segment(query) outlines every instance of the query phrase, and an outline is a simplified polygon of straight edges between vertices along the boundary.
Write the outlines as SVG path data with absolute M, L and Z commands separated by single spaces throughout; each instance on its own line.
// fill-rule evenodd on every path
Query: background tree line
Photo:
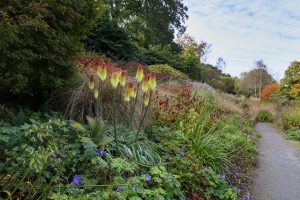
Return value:
M 240 79 L 232 77 L 228 74 L 223 73 L 226 63 L 222 57 L 218 58 L 215 65 L 207 64 L 206 61 L 212 45 L 204 41 L 198 42 L 192 37 L 185 34 L 185 22 L 188 17 L 187 9 L 182 0 L 80 0 L 53 1 L 40 0 L 11 0 L 0 2 L 0 93 L 3 101 L 16 101 L 38 105 L 70 85 L 76 80 L 76 68 L 72 61 L 85 52 L 95 52 L 121 64 L 130 61 L 135 61 L 145 65 L 166 64 L 188 75 L 191 79 L 208 83 L 216 88 L 227 92 L 259 97 L 264 86 L 275 81 L 267 71 L 266 66 L 262 60 L 257 61 L 253 70 L 243 73 Z M 293 91 L 289 98 L 297 96 L 299 86 L 297 82 L 294 87 L 281 86 L 283 93 L 288 94 L 287 89 Z M 291 79 L 285 78 L 283 85 Z

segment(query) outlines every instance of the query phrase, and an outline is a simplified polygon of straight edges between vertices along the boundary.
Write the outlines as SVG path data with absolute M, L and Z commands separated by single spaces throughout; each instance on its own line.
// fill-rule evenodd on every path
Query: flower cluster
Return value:
M 151 71 L 149 76 L 145 76 L 143 66 L 139 64 L 137 68 L 136 77 L 135 75 L 136 81 L 138 86 L 134 86 L 132 82 L 128 82 L 126 85 L 126 72 L 120 69 L 108 70 L 108 66 L 112 69 L 111 65 L 106 65 L 103 61 L 96 65 L 92 68 L 96 70 L 96 75 L 98 78 L 98 83 L 100 84 L 105 82 L 109 77 L 110 83 L 113 89 L 117 89 L 118 85 L 125 89 L 123 94 L 125 102 L 129 102 L 131 99 L 135 99 L 137 95 L 139 88 L 140 83 L 141 85 L 141 89 L 143 93 L 144 101 L 144 105 L 147 106 L 149 101 L 149 91 L 153 91 L 156 87 L 156 73 Z M 88 84 L 89 89 L 93 91 L 94 97 L 96 100 L 99 96 L 99 87 L 95 80 L 95 76 L 92 72 Z

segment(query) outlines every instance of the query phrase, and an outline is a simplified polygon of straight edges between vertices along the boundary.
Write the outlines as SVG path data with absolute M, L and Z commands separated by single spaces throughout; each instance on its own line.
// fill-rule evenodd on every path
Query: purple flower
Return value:
M 123 190 L 120 186 L 116 186 L 116 191 L 118 192 L 122 192 Z
M 247 200 L 251 200 L 250 195 L 248 192 L 247 196 Z
M 104 150 L 100 149 L 98 152 L 99 156 L 103 157 L 104 155 Z
M 139 190 L 138 189 L 138 184 L 136 183 L 135 182 L 134 187 L 135 191 Z
M 80 186 L 81 184 L 81 180 L 79 176 L 75 175 L 73 178 L 72 182 L 76 185 L 74 186 Z
M 226 178 L 225 174 L 222 173 L 220 176 L 223 181 L 225 181 Z
M 249 192 L 248 194 L 243 196 L 243 200 L 251 200 Z
M 145 177 L 147 182 L 149 182 L 151 180 L 151 176 L 148 174 L 146 174 Z

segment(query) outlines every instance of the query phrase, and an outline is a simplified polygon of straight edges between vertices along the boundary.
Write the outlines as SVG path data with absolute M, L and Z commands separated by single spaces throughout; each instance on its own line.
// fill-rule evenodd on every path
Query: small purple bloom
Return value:
M 147 175 L 145 175 L 146 180 L 148 183 L 151 179 L 151 177 L 148 173 Z
M 76 185 L 74 186 L 80 186 L 81 184 L 81 180 L 79 176 L 75 175 L 73 178 L 72 182 Z
M 243 200 L 251 200 L 249 192 L 248 194 L 243 196 Z
M 104 150 L 100 149 L 98 152 L 99 156 L 103 157 L 104 155 Z
M 247 196 L 247 200 L 251 200 L 250 195 L 250 193 L 248 193 Z
M 120 186 L 116 186 L 116 191 L 118 192 L 122 192 L 123 190 Z
M 137 192 L 138 188 L 138 184 L 136 182 L 134 185 L 134 188 Z
M 225 174 L 222 173 L 220 176 L 223 181 L 225 181 L 226 178 Z

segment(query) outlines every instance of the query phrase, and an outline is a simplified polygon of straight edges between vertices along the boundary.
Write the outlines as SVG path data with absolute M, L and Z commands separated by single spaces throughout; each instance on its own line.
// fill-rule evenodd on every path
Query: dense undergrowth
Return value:
M 253 122 L 242 119 L 238 114 L 231 112 L 225 112 L 212 95 L 188 84 L 172 83 L 162 83 L 157 87 L 149 104 L 145 104 L 145 95 L 137 95 L 137 104 L 134 99 L 127 103 L 126 94 L 128 87 L 124 90 L 125 99 L 116 101 L 114 96 L 111 109 L 118 108 L 118 114 L 132 118 L 126 114 L 134 113 L 136 118 L 147 118 L 143 126 L 137 126 L 135 122 L 129 123 L 123 118 L 118 117 L 114 119 L 115 112 L 110 113 L 103 110 L 103 121 L 97 121 L 97 99 L 106 95 L 105 90 L 99 93 L 95 92 L 97 81 L 94 79 L 87 82 L 85 87 L 93 88 L 90 98 L 94 98 L 92 108 L 96 108 L 93 118 L 89 117 L 83 124 L 70 120 L 58 113 L 39 113 L 28 111 L 12 112 L 3 106 L 3 113 L 0 130 L 1 162 L 1 198 L 42 199 L 181 199 L 236 199 L 249 194 L 247 185 L 250 180 L 249 175 L 256 153 L 255 145 L 256 137 L 252 131 Z M 137 89 L 145 90 L 144 82 L 150 79 L 145 79 L 137 85 Z M 112 88 L 114 77 L 117 72 L 112 71 L 110 77 Z M 143 106 L 142 111 L 136 110 L 132 106 Z M 144 112 L 152 104 L 148 114 Z M 88 70 L 82 73 L 94 73 Z M 103 88 L 110 88 L 105 83 Z M 128 81 L 134 78 L 127 77 Z
M 300 109 L 290 108 L 282 114 L 281 120 L 281 124 L 283 129 L 286 133 L 288 139 L 291 139 L 300 141 Z

